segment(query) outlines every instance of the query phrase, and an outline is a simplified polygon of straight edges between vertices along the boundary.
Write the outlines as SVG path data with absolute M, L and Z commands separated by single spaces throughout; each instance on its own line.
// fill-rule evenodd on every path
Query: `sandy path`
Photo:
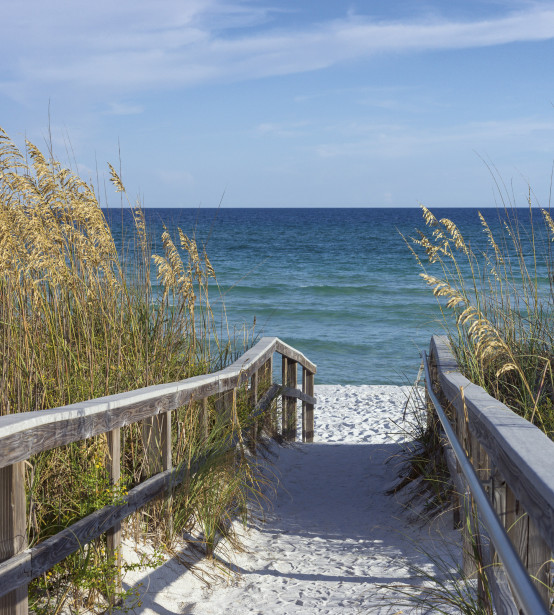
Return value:
M 433 572 L 433 566 L 421 550 L 434 541 L 440 551 L 443 547 L 436 540 L 439 531 L 450 541 L 457 541 L 457 534 L 444 528 L 413 523 L 398 501 L 384 493 L 396 478 L 395 464 L 386 461 L 398 452 L 403 437 L 393 422 L 401 419 L 406 390 L 388 386 L 316 386 L 316 441 L 311 444 L 278 449 L 277 469 L 280 481 L 275 498 L 265 514 L 265 522 L 255 523 L 245 535 L 246 552 L 232 555 L 230 560 L 239 575 L 227 581 L 221 580 L 208 588 L 174 559 L 153 572 L 129 574 L 125 581 L 132 584 L 142 581 L 142 606 L 134 611 L 145 615 L 218 614 L 361 613 L 404 613 L 417 612 L 400 605 L 399 598 L 389 586 L 396 583 L 421 584 L 409 567 L 415 565 Z M 221 560 L 230 562 L 225 553 L 220 553 Z

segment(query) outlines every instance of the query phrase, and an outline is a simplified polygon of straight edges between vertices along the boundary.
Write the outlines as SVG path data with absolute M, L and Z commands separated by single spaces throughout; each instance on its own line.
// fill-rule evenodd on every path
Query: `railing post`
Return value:
M 153 416 L 142 420 L 142 435 L 145 458 L 144 465 L 144 469 L 143 473 L 145 478 L 153 475 L 161 471 L 162 465 L 160 450 L 160 425 L 159 416 Z
M 0 469 L 0 563 L 23 551 L 27 547 L 26 515 L 25 470 L 24 461 Z M 0 615 L 28 615 L 28 594 L 27 585 L 23 585 L 0 598 Z
M 546 607 L 550 608 L 551 586 L 551 570 L 552 552 L 542 537 L 532 518 L 528 516 L 528 531 L 527 554 L 527 569 Z
M 283 395 L 282 398 L 282 426 L 283 438 L 287 441 L 294 441 L 296 436 L 296 399 Z M 297 388 L 297 363 L 291 359 L 284 356 L 282 358 L 282 382 L 284 387 L 293 388 Z
M 273 383 L 273 358 L 272 356 L 261 366 L 258 382 L 258 395 L 260 392 L 260 384 L 263 388 L 262 393 L 265 393 Z M 267 415 L 266 423 L 271 431 L 272 435 L 278 434 L 277 418 L 272 406 Z
M 546 606 L 549 606 L 550 592 L 550 571 L 551 551 L 541 536 L 532 520 L 522 507 L 511 490 L 506 488 L 506 526 L 508 534 L 522 562 L 528 571 L 538 591 Z
M 172 468 L 172 439 L 171 435 L 172 411 L 168 411 L 161 414 L 156 417 L 159 423 L 160 444 L 162 463 L 162 470 L 164 471 Z
M 255 371 L 251 376 L 250 385 L 250 405 L 253 409 L 255 407 L 258 401 L 258 386 L 259 372 Z M 256 445 L 258 434 L 258 418 L 254 418 L 251 430 L 250 444 L 250 448 L 253 453 L 256 453 Z
M 162 471 L 170 470 L 173 467 L 172 462 L 172 411 L 167 411 L 155 417 L 158 423 L 160 438 L 159 442 L 162 465 Z M 166 527 L 167 536 L 173 535 L 172 499 L 171 490 L 167 495 L 166 499 L 167 507 L 165 511 Z
M 209 433 L 209 409 L 208 398 L 204 397 L 200 402 L 200 413 L 199 417 L 200 431 L 200 435 L 203 440 L 207 440 Z
M 120 522 L 117 522 L 106 534 L 107 546 L 106 544 L 107 558 L 113 562 L 115 573 L 113 595 L 109 596 L 110 607 L 114 605 L 116 601 L 117 594 L 121 593 L 122 586 L 121 571 L 122 560 L 121 551 L 121 541 L 122 535 Z M 120 428 L 117 428 L 107 433 L 107 438 L 108 454 L 106 460 L 110 484 L 119 488 L 119 483 L 121 476 L 121 439 Z
M 314 430 L 314 405 L 304 401 L 302 403 L 302 442 L 313 442 Z M 314 395 L 314 374 L 303 367 L 302 370 L 302 392 L 313 397 Z
M 238 419 L 236 405 L 236 394 L 237 392 L 236 387 L 222 393 L 222 408 L 227 422 L 231 423 L 232 425 L 236 425 L 238 423 Z

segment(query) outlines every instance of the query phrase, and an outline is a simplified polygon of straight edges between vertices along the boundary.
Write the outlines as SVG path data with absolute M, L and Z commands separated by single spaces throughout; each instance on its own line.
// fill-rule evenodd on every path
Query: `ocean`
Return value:
M 149 208 L 144 210 L 149 231 L 155 244 L 159 245 L 164 224 L 176 238 L 177 226 L 190 236 L 195 236 L 199 245 L 204 245 L 217 275 L 219 287 L 210 290 L 212 303 L 219 313 L 223 301 L 230 329 L 253 328 L 256 336 L 277 336 L 303 353 L 318 366 L 316 384 L 411 384 L 416 378 L 420 364 L 420 350 L 428 348 L 431 334 L 444 332 L 441 313 L 431 290 L 419 276 L 420 270 L 400 234 L 416 236 L 416 229 L 426 230 L 421 209 L 360 208 L 196 209 Z M 487 250 L 487 240 L 475 209 L 437 209 L 432 211 L 438 218 L 448 217 L 456 223 L 473 248 Z M 114 236 L 118 239 L 131 218 L 112 208 L 107 214 Z M 494 233 L 500 230 L 499 213 L 493 209 L 481 210 Z M 517 215 L 525 228 L 530 212 L 519 209 Z

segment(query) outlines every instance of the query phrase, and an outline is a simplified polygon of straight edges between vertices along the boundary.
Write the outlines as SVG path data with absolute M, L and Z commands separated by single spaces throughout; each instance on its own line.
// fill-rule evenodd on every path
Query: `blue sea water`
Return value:
M 415 379 L 420 364 L 419 351 L 428 347 L 431 334 L 443 332 L 442 317 L 435 298 L 419 275 L 420 270 L 400 234 L 416 236 L 416 229 L 425 227 L 420 209 L 355 208 L 271 209 L 176 209 L 149 208 L 144 211 L 153 242 L 159 242 L 164 225 L 176 236 L 177 226 L 204 245 L 216 272 L 223 298 L 210 291 L 216 307 L 224 301 L 230 326 L 255 325 L 256 335 L 277 336 L 298 349 L 318 366 L 316 383 L 337 384 L 408 384 Z M 438 218 L 447 217 L 456 222 L 473 247 L 487 249 L 487 240 L 475 209 L 445 209 L 432 211 Z M 107 211 L 114 236 L 119 237 L 123 226 L 130 223 L 130 217 L 115 210 Z M 498 212 L 492 209 L 482 211 L 494 232 L 499 230 Z M 530 213 L 520 210 L 518 214 L 525 225 Z

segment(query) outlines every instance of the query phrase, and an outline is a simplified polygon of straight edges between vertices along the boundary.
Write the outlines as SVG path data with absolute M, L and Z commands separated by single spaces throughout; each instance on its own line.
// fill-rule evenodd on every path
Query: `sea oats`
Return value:
M 463 250 L 467 253 L 467 247 L 463 238 L 463 237 L 455 223 L 450 220 L 451 219 L 443 218 L 439 221 L 446 229 L 449 233 L 453 240 L 456 248 Z
M 113 184 L 115 187 L 117 192 L 121 192 L 124 193 L 125 189 L 121 180 L 118 174 L 110 163 L 108 163 L 108 165 L 110 172 L 110 180 Z

